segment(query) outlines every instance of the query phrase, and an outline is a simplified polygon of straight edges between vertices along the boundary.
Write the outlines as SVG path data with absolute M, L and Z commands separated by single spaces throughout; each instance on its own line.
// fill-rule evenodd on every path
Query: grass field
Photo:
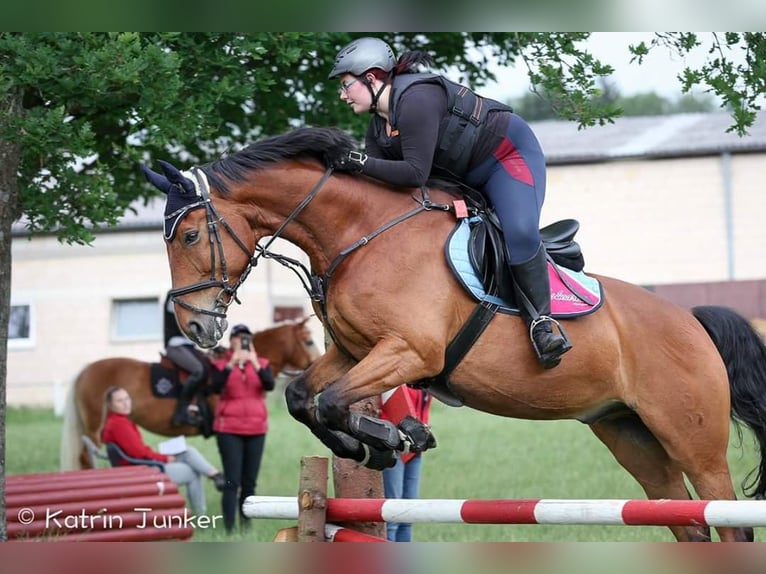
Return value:
M 439 444 L 436 449 L 425 454 L 421 492 L 422 498 L 580 498 L 613 499 L 645 498 L 642 490 L 584 425 L 573 421 L 535 422 L 500 418 L 463 408 L 457 409 L 435 403 L 432 409 L 432 425 Z M 594 526 L 419 524 L 414 527 L 414 539 L 421 541 L 673 541 L 668 529 L 656 527 Z M 303 426 L 290 417 L 280 396 L 270 396 L 270 428 L 257 489 L 259 495 L 293 495 L 297 493 L 300 456 L 313 454 L 329 456 L 329 452 Z M 62 422 L 48 409 L 11 408 L 7 411 L 7 474 L 54 471 L 59 469 L 59 445 Z M 222 529 L 195 532 L 194 541 L 270 541 L 277 529 L 293 525 L 289 521 L 259 520 L 247 531 L 227 537 Z M 736 485 L 741 498 L 740 483 L 756 463 L 755 447 L 747 434 L 744 451 L 732 445 L 729 456 Z M 196 437 L 189 440 L 215 464 L 220 465 L 215 440 Z M 208 514 L 220 515 L 220 496 L 207 480 Z M 165 438 L 145 433 L 147 443 L 155 445 Z M 764 539 L 760 529 L 756 529 L 756 540 Z

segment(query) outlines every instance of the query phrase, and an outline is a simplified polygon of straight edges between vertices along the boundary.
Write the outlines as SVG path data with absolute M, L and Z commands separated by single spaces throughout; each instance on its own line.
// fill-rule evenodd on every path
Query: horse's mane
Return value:
M 287 159 L 302 157 L 313 158 L 328 166 L 338 157 L 357 147 L 355 140 L 345 132 L 337 128 L 325 127 L 305 127 L 295 129 L 283 134 L 264 138 L 251 144 L 239 151 L 222 159 L 203 166 L 202 170 L 216 189 L 221 192 L 229 191 L 226 181 L 244 181 L 250 172 Z

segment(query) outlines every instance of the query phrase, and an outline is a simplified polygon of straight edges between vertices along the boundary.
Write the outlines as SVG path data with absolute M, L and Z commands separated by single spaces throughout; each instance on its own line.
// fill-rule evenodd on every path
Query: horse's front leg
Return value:
M 364 399 L 380 395 L 403 384 L 431 376 L 436 372 L 438 359 L 427 360 L 427 353 L 417 352 L 406 343 L 398 339 L 380 341 L 365 358 L 355 365 L 336 381 L 330 384 L 316 398 L 318 421 L 327 427 L 347 433 L 375 448 L 386 450 L 390 449 L 406 452 L 420 452 L 436 446 L 436 442 L 428 426 L 413 417 L 407 416 L 396 426 L 390 421 L 350 411 L 348 406 Z
M 367 467 L 378 470 L 392 466 L 396 461 L 396 456 L 392 449 L 376 449 L 362 443 L 345 432 L 331 429 L 319 422 L 315 410 L 315 399 L 317 390 L 338 379 L 352 367 L 355 362 L 339 352 L 334 346 L 330 346 L 325 354 L 301 375 L 291 381 L 286 388 L 285 395 L 288 410 L 295 419 L 307 426 L 314 435 L 337 456 L 354 460 Z

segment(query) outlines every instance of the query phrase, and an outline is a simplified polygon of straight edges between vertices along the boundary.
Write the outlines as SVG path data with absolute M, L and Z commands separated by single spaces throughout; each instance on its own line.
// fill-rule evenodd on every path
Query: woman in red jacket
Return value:
M 234 325 L 230 334 L 230 348 L 223 358 L 213 362 L 212 384 L 214 392 L 221 392 L 215 413 L 214 428 L 226 482 L 222 497 L 223 522 L 227 532 L 231 532 L 239 513 L 241 527 L 248 524 L 246 517 L 241 512 L 242 504 L 248 496 L 254 495 L 268 427 L 268 414 L 265 400 L 267 391 L 274 389 L 274 380 L 268 360 L 258 356 L 252 345 L 252 332 L 245 324 Z
M 186 450 L 175 455 L 167 455 L 159 453 L 144 443 L 142 436 L 136 424 L 128 418 L 132 408 L 131 397 L 123 387 L 114 386 L 107 389 L 105 396 L 107 415 L 101 435 L 103 443 L 115 443 L 127 455 L 133 458 L 155 460 L 165 463 L 165 473 L 178 485 L 187 484 L 187 495 L 193 511 L 199 515 L 206 515 L 206 500 L 201 477 L 206 476 L 213 480 L 217 489 L 222 490 L 224 483 L 223 475 L 204 458 L 195 447 L 188 445 Z M 121 460 L 120 465 L 131 465 L 128 461 Z

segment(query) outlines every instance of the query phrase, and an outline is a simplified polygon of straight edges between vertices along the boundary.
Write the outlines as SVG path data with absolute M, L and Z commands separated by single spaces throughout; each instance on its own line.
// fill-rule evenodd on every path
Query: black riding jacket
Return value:
M 392 135 L 387 135 L 385 119 L 377 115 L 371 119 L 365 140 L 368 159 L 363 169 L 363 173 L 395 185 L 410 187 L 422 186 L 431 175 L 452 175 L 460 178 L 490 155 L 503 139 L 512 108 L 493 100 L 476 95 L 467 88 L 436 74 L 405 74 L 394 77 L 389 99 L 389 120 Z

